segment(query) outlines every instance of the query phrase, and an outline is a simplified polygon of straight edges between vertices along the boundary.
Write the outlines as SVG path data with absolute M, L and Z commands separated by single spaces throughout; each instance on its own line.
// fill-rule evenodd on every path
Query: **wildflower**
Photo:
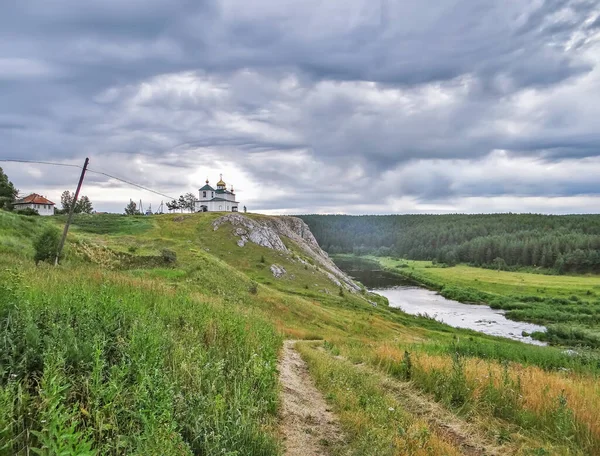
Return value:
M 394 408 L 393 407 L 389 407 L 389 409 L 388 410 L 392 412 L 394 411 Z

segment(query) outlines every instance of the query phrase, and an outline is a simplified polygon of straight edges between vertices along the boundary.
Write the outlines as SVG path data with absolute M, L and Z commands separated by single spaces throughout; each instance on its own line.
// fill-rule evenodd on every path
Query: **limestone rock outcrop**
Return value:
M 239 214 L 234 213 L 221 217 L 213 222 L 213 227 L 215 231 L 222 225 L 229 222 L 234 228 L 233 234 L 241 238 L 238 241 L 238 246 L 243 247 L 249 241 L 261 246 L 280 251 L 288 251 L 278 234 L 269 226 L 258 222 L 250 218 Z
M 285 268 L 276 264 L 272 264 L 274 265 L 271 265 L 270 269 L 272 273 L 275 278 L 281 278 L 286 272 Z
M 296 217 L 285 216 L 252 218 L 238 213 L 223 215 L 212 223 L 215 231 L 225 224 L 230 224 L 233 229 L 233 234 L 239 238 L 237 242 L 238 246 L 242 247 L 248 242 L 252 242 L 258 245 L 290 254 L 281 237 L 286 237 L 294 242 L 311 261 L 324 272 L 335 285 L 341 286 L 353 292 L 359 291 L 360 287 L 349 277 L 341 271 L 321 248 L 309 228 L 304 221 Z M 306 264 L 307 262 L 301 258 L 296 259 Z

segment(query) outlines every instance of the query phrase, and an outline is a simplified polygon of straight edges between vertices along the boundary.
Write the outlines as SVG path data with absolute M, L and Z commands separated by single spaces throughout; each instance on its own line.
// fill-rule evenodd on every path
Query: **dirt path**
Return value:
M 328 447 L 343 440 L 343 435 L 335 416 L 329 409 L 322 395 L 315 386 L 308 372 L 306 364 L 294 348 L 295 341 L 289 340 L 284 342 L 283 353 L 279 365 L 283 404 L 281 415 L 281 429 L 284 436 L 286 449 L 285 456 L 319 456 L 328 454 Z

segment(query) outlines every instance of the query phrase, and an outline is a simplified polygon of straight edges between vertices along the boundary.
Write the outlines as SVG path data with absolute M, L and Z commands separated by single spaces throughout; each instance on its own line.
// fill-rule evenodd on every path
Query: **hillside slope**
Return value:
M 106 215 L 76 216 L 61 267 L 33 263 L 32 240 L 48 226 L 60 227 L 62 218 L 25 217 L 0 211 L 0 421 L 0 456 L 36 452 L 44 454 L 235 455 L 271 455 L 285 453 L 279 414 L 281 406 L 277 362 L 284 338 L 301 340 L 295 344 L 309 366 L 311 375 L 338 418 L 347 440 L 321 443 L 323 454 L 461 454 L 468 450 L 465 441 L 494 442 L 496 454 L 591 454 L 600 449 L 600 425 L 596 358 L 564 354 L 560 349 L 535 347 L 452 328 L 427 318 L 412 317 L 387 307 L 384 299 L 368 294 L 331 264 L 310 233 L 297 219 L 254 215 L 222 218 L 223 214 L 177 214 L 149 217 Z M 407 404 L 407 398 L 416 398 L 430 410 L 441 410 L 457 431 L 446 431 L 439 417 L 420 415 L 417 406 Z M 459 429 L 476 433 L 468 440 Z M 389 384 L 403 391 L 402 395 L 391 392 Z

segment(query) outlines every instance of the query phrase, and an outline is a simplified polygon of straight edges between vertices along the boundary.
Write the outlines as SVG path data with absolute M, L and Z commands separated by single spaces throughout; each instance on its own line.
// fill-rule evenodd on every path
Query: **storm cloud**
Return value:
M 595 0 L 508 0 L 373 1 L 259 0 L 250 3 L 237 0 L 87 0 L 25 0 L 4 5 L 0 21 L 0 157 L 78 164 L 89 155 L 92 169 L 112 174 L 174 196 L 199 188 L 208 176 L 215 182 L 219 173 L 238 190 L 238 197 L 250 210 L 280 213 L 323 212 L 359 213 L 513 211 L 566 212 L 596 212 L 600 196 L 600 141 L 600 8 Z M 46 194 L 57 201 L 61 192 L 75 186 L 77 168 L 1 163 L 18 189 Z M 97 174 L 90 174 L 84 188 L 99 210 L 121 211 L 129 197 L 159 203 L 161 197 Z

